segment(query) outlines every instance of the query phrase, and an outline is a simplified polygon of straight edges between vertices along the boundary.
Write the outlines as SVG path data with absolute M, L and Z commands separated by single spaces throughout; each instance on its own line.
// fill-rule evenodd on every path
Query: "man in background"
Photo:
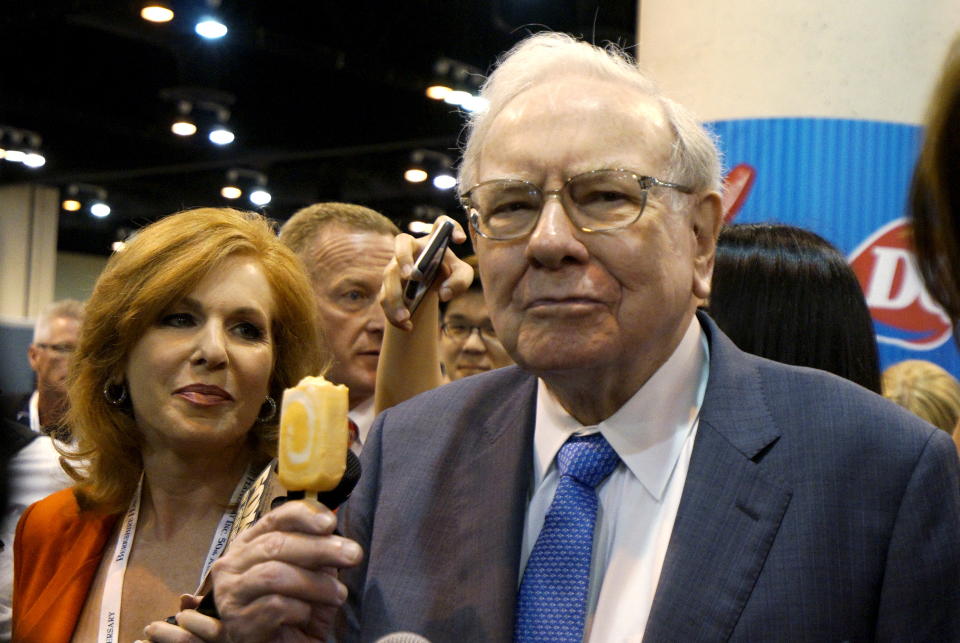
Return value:
M 329 202 L 311 205 L 296 212 L 281 228 L 280 239 L 300 257 L 308 270 L 317 298 L 320 324 L 334 361 L 326 377 L 332 382 L 349 387 L 350 418 L 358 428 L 350 447 L 359 453 L 374 418 L 374 395 L 377 367 L 383 338 L 385 319 L 378 301 L 383 271 L 393 254 L 393 239 L 400 231 L 389 219 L 369 208 L 353 204 Z
M 30 365 L 36 376 L 36 389 L 30 394 L 4 396 L 2 403 L 4 416 L 27 426 L 36 433 L 51 433 L 62 439 L 67 437 L 63 421 L 67 409 L 66 384 L 68 361 L 76 347 L 83 317 L 83 303 L 73 299 L 64 299 L 50 304 L 42 310 L 35 323 L 33 341 L 28 348 L 27 355 Z
M 36 375 L 36 389 L 30 394 L 4 396 L 4 415 L 0 419 L 0 460 L 3 464 L 7 494 L 1 505 L 0 527 L 0 640 L 9 640 L 11 627 L 13 560 L 13 540 L 17 521 L 27 506 L 69 485 L 71 481 L 60 466 L 58 452 L 54 444 L 54 438 L 66 441 L 70 436 L 63 419 L 67 409 L 66 384 L 70 356 L 76 348 L 83 316 L 83 304 L 77 300 L 67 299 L 51 303 L 42 310 L 35 323 L 33 340 L 27 352 L 29 363 Z

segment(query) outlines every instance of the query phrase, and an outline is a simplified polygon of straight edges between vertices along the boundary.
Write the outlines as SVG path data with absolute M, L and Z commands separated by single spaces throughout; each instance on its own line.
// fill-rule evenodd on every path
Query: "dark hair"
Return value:
M 463 258 L 463 261 L 472 267 L 474 271 L 474 277 L 468 289 L 460 294 L 465 294 L 468 292 L 476 292 L 483 293 L 483 289 L 479 271 L 479 265 L 475 254 Z M 444 318 L 449 302 L 439 301 L 439 309 L 441 320 Z
M 872 320 L 856 275 L 839 251 L 822 237 L 803 229 L 779 224 L 741 224 L 724 226 L 719 236 L 709 309 L 710 314 L 721 329 L 743 350 L 780 362 L 827 370 L 880 394 L 880 367 Z
M 926 120 L 926 132 L 915 170 L 907 207 L 911 214 L 918 268 L 929 293 L 943 308 L 955 325 L 960 319 L 960 222 L 956 221 L 960 214 L 960 38 L 956 38 L 952 45 L 928 109 Z

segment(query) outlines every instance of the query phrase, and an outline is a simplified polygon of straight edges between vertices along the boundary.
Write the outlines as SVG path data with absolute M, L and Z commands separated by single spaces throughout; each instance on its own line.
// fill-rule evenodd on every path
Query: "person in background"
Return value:
M 29 507 L 18 524 L 15 545 L 13 639 L 48 643 L 138 639 L 146 628 L 181 632 L 175 625 L 155 622 L 177 612 L 183 593 L 193 591 L 221 550 L 240 494 L 275 452 L 279 402 L 284 389 L 324 369 L 311 285 L 300 262 L 276 237 L 273 227 L 259 214 L 210 208 L 184 211 L 151 224 L 111 258 L 95 285 L 75 354 L 75 370 L 69 379 L 69 422 L 77 442 L 66 456 L 73 464 L 78 483 Z M 243 536 L 256 537 L 256 525 Z
M 493 327 L 483 294 L 483 289 L 479 274 L 475 271 L 475 277 L 468 290 L 452 299 L 441 306 L 441 323 L 440 354 L 447 381 L 455 381 L 464 377 L 509 365 L 513 362 L 500 342 Z M 476 270 L 476 257 L 467 257 L 465 262 Z
M 723 227 L 719 236 L 709 306 L 710 317 L 741 350 L 783 363 L 821 369 L 838 375 L 877 393 L 881 392 L 879 359 L 872 320 L 856 275 L 841 253 L 825 239 L 808 230 L 783 224 L 734 224 Z
M 35 322 L 32 342 L 27 351 L 28 360 L 36 376 L 36 389 L 30 394 L 6 397 L 5 405 L 11 410 L 5 414 L 0 441 L 4 445 L 8 494 L 0 519 L 0 542 L 4 543 L 0 555 L 0 640 L 8 640 L 11 632 L 12 598 L 14 569 L 13 556 L 16 525 L 24 510 L 35 502 L 70 485 L 72 481 L 61 466 L 56 442 L 61 447 L 70 442 L 70 434 L 64 420 L 67 409 L 66 386 L 72 355 L 75 350 L 84 313 L 84 304 L 72 298 L 52 302 L 42 309 Z
M 955 326 L 960 322 L 960 33 L 951 45 L 928 106 L 925 122 L 925 133 L 914 173 L 908 204 L 912 227 L 917 266 L 928 292 L 941 306 Z
M 905 360 L 890 366 L 883 372 L 882 383 L 884 396 L 917 415 L 928 422 L 952 435 L 960 417 L 960 382 L 943 368 L 927 360 Z
M 358 452 L 364 443 L 375 414 L 374 399 L 378 364 L 383 340 L 385 320 L 378 301 L 383 271 L 393 254 L 394 238 L 400 231 L 389 219 L 373 210 L 356 204 L 330 202 L 311 205 L 296 212 L 280 229 L 280 240 L 295 252 L 306 267 L 314 289 L 323 337 L 333 356 L 333 362 L 327 377 L 334 383 L 346 385 L 349 389 L 350 418 L 358 429 L 351 447 Z
M 15 529 L 20 516 L 28 506 L 59 490 L 69 486 L 72 482 L 60 465 L 58 452 L 52 437 L 36 433 L 22 424 L 3 416 L 0 420 L 0 461 L 3 465 L 0 481 L 6 492 L 0 504 L 3 510 L 0 514 L 0 641 L 10 640 L 11 632 L 12 600 L 14 568 L 13 558 Z
M 63 441 L 69 440 L 68 430 L 63 425 L 63 419 L 67 409 L 66 396 L 66 384 L 69 360 L 76 347 L 80 328 L 84 315 L 84 304 L 71 298 L 50 303 L 43 309 L 35 322 L 33 338 L 27 352 L 29 363 L 36 376 L 36 388 L 32 393 L 18 396 L 19 403 L 15 403 L 8 395 L 3 402 L 9 417 L 28 426 L 37 433 L 52 433 Z

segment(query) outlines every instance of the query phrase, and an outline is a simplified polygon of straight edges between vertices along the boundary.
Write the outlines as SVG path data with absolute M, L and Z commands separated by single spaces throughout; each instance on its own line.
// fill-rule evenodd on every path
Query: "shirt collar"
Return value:
M 361 445 L 366 444 L 366 439 L 375 418 L 374 399 L 374 395 L 370 397 L 348 411 L 348 416 L 357 425 L 358 431 L 358 438 Z
M 709 345 L 698 320 L 694 316 L 680 343 L 668 359 L 628 401 L 612 416 L 594 426 L 583 426 L 567 412 L 550 392 L 542 379 L 538 380 L 538 388 L 534 443 L 534 489 L 541 483 L 560 448 L 570 435 L 577 433 L 587 434 L 600 431 L 632 473 L 656 500 L 660 500 L 678 460 L 685 440 L 695 425 L 704 396 L 709 369 Z

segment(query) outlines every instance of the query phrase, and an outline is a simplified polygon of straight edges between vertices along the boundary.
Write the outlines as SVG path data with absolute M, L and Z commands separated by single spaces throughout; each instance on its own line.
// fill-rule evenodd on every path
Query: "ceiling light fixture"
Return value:
M 479 86 L 483 77 L 479 69 L 458 61 L 441 56 L 436 62 L 433 69 L 433 77 L 426 90 L 426 95 L 432 99 L 456 106 L 465 111 L 475 112 L 486 108 L 487 102 L 478 96 Z
M 150 2 L 143 7 L 140 12 L 140 16 L 145 20 L 156 23 L 163 23 L 170 22 L 174 16 L 174 12 L 166 2 Z
M 31 169 L 35 169 L 45 166 L 46 158 L 40 151 L 42 139 L 38 133 L 28 130 L 6 126 L 0 126 L 0 159 L 12 163 L 19 163 Z
M 443 153 L 427 149 L 418 149 L 411 152 L 409 165 L 404 172 L 405 180 L 412 183 L 421 183 L 432 177 L 432 184 L 438 189 L 447 190 L 455 186 L 456 182 L 452 169 L 453 163 L 450 157 Z
M 226 172 L 226 184 L 221 188 L 220 193 L 222 197 L 231 200 L 235 200 L 246 194 L 249 201 L 257 207 L 262 207 L 270 203 L 273 195 L 267 190 L 267 178 L 265 174 L 255 170 L 244 168 L 232 168 Z
M 196 23 L 194 28 L 196 33 L 205 39 L 210 40 L 217 40 L 225 36 L 228 32 L 228 28 L 218 16 L 218 11 L 220 4 L 220 0 L 207 0 L 207 5 L 210 11 L 201 17 Z
M 103 218 L 109 215 L 112 210 L 107 201 L 107 192 L 103 187 L 82 183 L 71 183 L 63 191 L 64 197 L 61 203 L 61 208 L 68 212 L 76 212 L 86 208 L 90 214 L 98 218 Z
M 201 130 L 205 132 L 207 140 L 219 146 L 228 145 L 236 140 L 236 135 L 229 124 L 231 113 L 229 108 L 235 100 L 232 94 L 206 88 L 188 87 L 167 88 L 159 92 L 162 98 L 175 104 L 176 115 L 170 129 L 173 133 L 183 137 L 189 137 Z

